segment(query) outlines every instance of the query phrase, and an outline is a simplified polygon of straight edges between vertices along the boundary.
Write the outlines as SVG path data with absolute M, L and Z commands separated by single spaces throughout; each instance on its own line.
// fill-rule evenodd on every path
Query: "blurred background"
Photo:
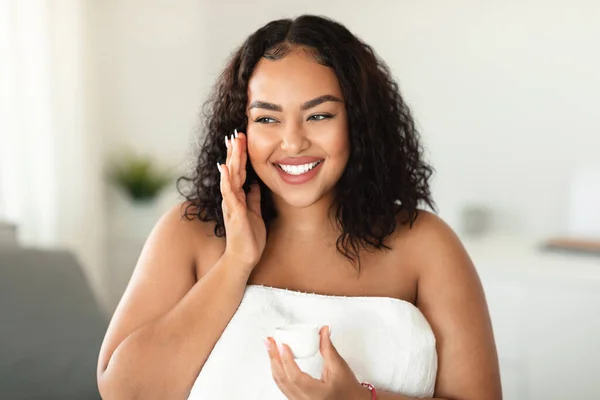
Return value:
M 436 169 L 432 190 L 441 216 L 459 233 L 476 264 L 487 294 L 499 350 L 505 399 L 599 399 L 597 379 L 600 368 L 600 143 L 600 3 L 592 0 L 455 1 L 409 0 L 392 1 L 156 0 L 0 0 L 0 361 L 0 399 L 33 398 L 95 398 L 95 360 L 106 325 L 127 284 L 143 242 L 159 216 L 179 200 L 173 181 L 189 168 L 198 137 L 199 111 L 228 56 L 250 33 L 270 20 L 310 13 L 333 17 L 371 45 L 390 67 L 416 119 L 429 159 Z

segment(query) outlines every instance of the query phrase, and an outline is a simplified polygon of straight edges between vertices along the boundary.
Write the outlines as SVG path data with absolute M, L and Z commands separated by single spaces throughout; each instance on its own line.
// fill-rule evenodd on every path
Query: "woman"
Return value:
M 428 182 L 432 169 L 424 162 L 413 120 L 386 66 L 375 57 L 373 50 L 339 24 L 324 18 L 306 15 L 296 19 L 273 21 L 252 34 L 233 56 L 218 82 L 208 110 L 205 137 L 193 176 L 184 192 L 187 201 L 164 215 L 146 243 L 130 283 L 110 325 L 99 356 L 98 379 L 104 399 L 276 399 L 395 399 L 428 398 L 463 400 L 501 399 L 496 350 L 483 291 L 474 267 L 456 236 L 437 216 L 418 208 L 421 203 L 433 207 Z M 297 321 L 321 326 L 319 355 L 323 367 L 320 376 L 306 373 L 287 345 L 275 342 L 271 334 L 276 326 Z

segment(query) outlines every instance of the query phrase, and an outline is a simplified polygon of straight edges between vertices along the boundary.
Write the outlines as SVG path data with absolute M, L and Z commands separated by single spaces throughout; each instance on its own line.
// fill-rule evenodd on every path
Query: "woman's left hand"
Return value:
M 320 350 L 324 360 L 322 375 L 320 380 L 315 379 L 300 370 L 293 357 L 291 349 L 286 344 L 277 344 L 272 337 L 265 339 L 271 363 L 272 375 L 278 387 L 289 400 L 366 400 L 370 399 L 369 391 L 361 385 L 348 365 L 336 350 L 331 341 L 329 327 L 323 327 L 320 331 Z

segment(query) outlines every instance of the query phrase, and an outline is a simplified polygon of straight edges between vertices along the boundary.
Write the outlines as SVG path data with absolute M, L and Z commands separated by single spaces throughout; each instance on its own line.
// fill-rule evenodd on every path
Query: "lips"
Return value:
M 312 180 L 318 173 L 324 163 L 324 160 L 312 157 L 311 160 L 307 162 L 305 157 L 302 163 L 290 164 L 284 164 L 286 169 L 292 173 L 286 172 L 280 165 L 276 164 L 274 166 L 282 180 L 286 183 L 292 185 L 297 185 L 306 183 Z M 310 164 L 312 163 L 316 163 L 316 165 L 305 172 L 302 172 L 301 167 L 295 167 L 303 165 Z
M 323 160 L 323 158 L 316 157 L 310 156 L 302 156 L 300 157 L 290 157 L 281 159 L 273 162 L 274 164 L 283 165 L 299 165 L 308 164 L 316 162 Z

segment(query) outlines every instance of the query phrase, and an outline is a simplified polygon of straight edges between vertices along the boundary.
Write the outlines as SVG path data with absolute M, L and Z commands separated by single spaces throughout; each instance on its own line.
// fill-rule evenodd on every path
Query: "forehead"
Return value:
M 326 94 L 331 94 L 343 99 L 342 92 L 336 75 L 333 69 L 318 63 L 301 50 L 294 50 L 279 60 L 270 60 L 263 58 L 259 61 L 249 82 L 248 89 L 248 101 L 259 100 L 277 102 L 283 104 L 296 101 L 301 102 Z

